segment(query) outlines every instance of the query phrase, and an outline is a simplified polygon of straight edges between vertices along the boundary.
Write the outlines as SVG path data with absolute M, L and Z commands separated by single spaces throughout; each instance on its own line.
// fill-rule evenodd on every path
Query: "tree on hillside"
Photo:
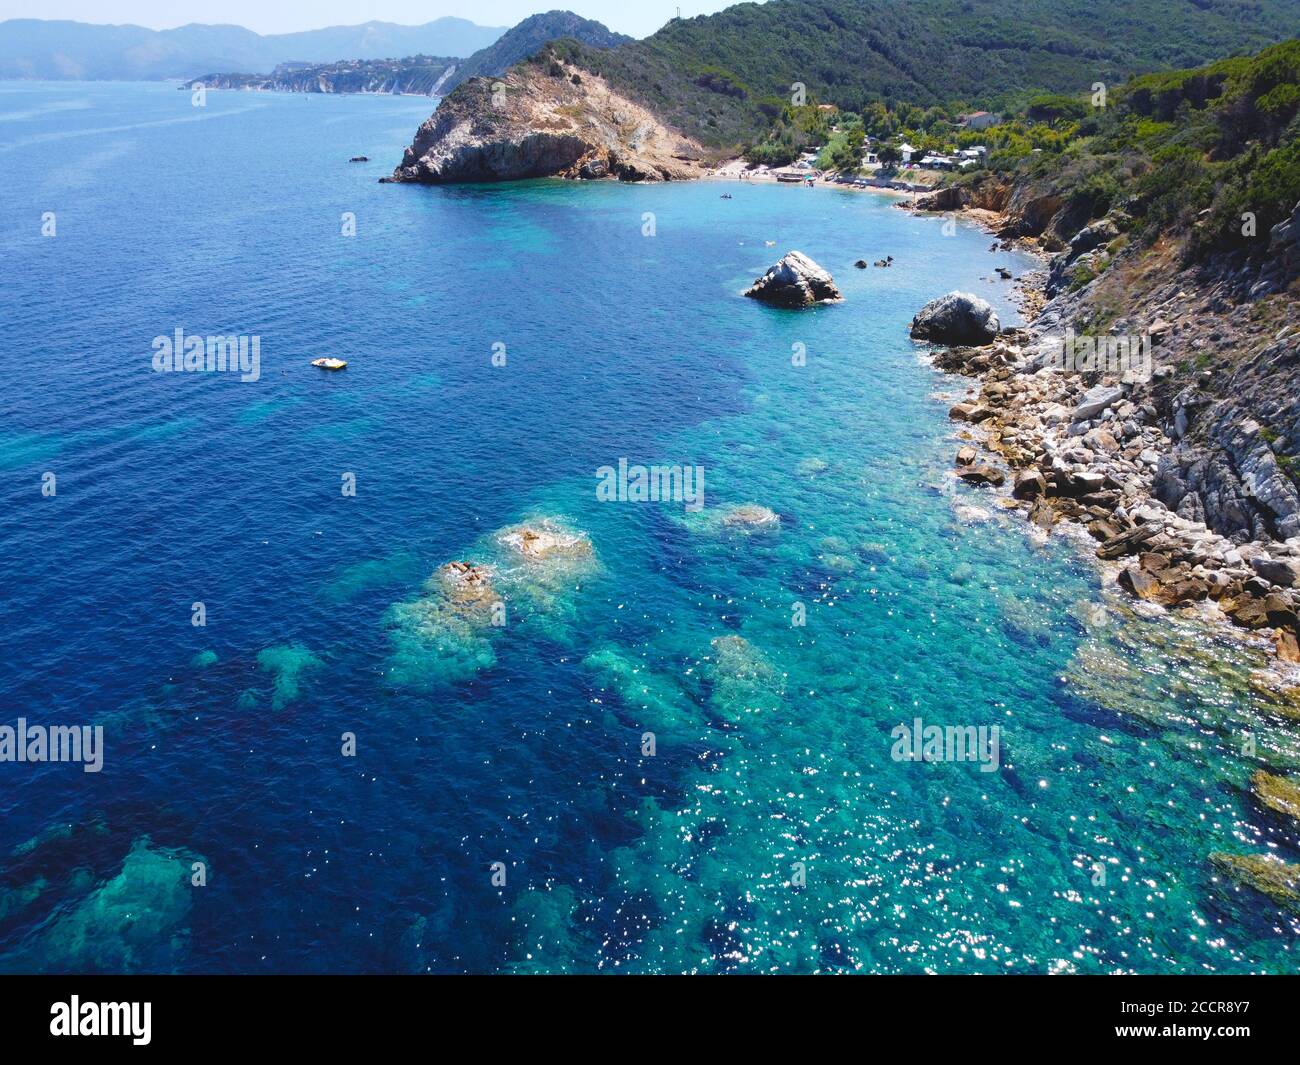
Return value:
M 894 168 L 902 159 L 902 154 L 900 150 L 896 145 L 887 144 L 880 147 L 877 152 L 877 157 L 884 168 Z

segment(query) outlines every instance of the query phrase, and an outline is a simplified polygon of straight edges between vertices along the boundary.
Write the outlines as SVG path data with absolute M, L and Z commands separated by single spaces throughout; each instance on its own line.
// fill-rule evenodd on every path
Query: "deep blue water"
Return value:
M 1295 727 L 1249 680 L 1260 659 L 1183 622 L 1142 620 L 1105 595 L 1085 550 L 1060 538 L 1039 545 L 985 493 L 953 482 L 947 404 L 962 385 L 931 371 L 905 333 L 916 307 L 955 286 L 984 294 L 1015 320 L 992 266 L 1029 267 L 968 226 L 951 235 L 874 194 L 772 187 L 537 183 L 443 190 L 380 185 L 431 104 L 419 99 L 211 93 L 203 109 L 170 85 L 0 84 L 0 640 L 0 723 L 103 724 L 105 769 L 0 763 L 0 970 L 361 971 L 1291 971 L 1298 921 L 1265 898 L 1215 880 L 1206 855 L 1215 850 L 1300 857 L 1295 830 L 1249 797 L 1250 772 L 1300 766 Z M 914 719 L 1003 728 L 1001 769 L 893 761 L 890 729 Z M 706 507 L 597 502 L 594 470 L 619 461 L 703 465 Z M 836 274 L 846 302 L 801 313 L 772 311 L 738 293 L 788 248 L 801 249 Z M 152 341 L 175 331 L 259 336 L 262 377 L 152 371 Z M 486 629 L 449 620 L 426 578 L 457 557 L 492 565 L 507 593 L 507 624 Z M 552 522 L 590 537 L 594 557 L 551 568 L 512 564 L 495 534 L 523 520 Z M 779 513 L 777 530 L 737 533 L 720 516 L 747 502 Z M 351 363 L 332 376 L 307 365 L 325 354 Z M 207 886 L 191 887 L 192 862 L 205 862 Z M 893 269 L 852 269 L 892 253 Z

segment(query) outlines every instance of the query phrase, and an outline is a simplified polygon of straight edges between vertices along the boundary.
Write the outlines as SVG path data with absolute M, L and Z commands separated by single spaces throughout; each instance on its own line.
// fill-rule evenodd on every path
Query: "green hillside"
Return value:
M 1192 254 L 1260 246 L 1254 237 L 1290 215 L 1300 196 L 1300 40 L 1290 40 L 1251 57 L 1236 57 L 1198 68 L 1140 76 L 1119 89 L 1103 111 L 1088 106 L 1083 96 L 1074 101 L 1077 116 L 1066 113 L 1039 123 L 1025 115 L 986 132 L 992 171 L 963 177 L 957 184 L 978 184 L 989 177 L 1013 179 L 1062 198 L 1066 214 L 1085 220 L 1113 211 L 1132 237 L 1148 241 L 1165 234 L 1185 234 Z M 1243 228 L 1243 216 L 1250 214 L 1254 226 Z M 1049 145 L 1035 154 L 1032 144 Z M 1040 133 L 1046 125 L 1052 136 Z
M 792 84 L 803 83 L 809 97 L 860 112 L 872 101 L 997 109 L 1022 103 L 1035 91 L 1079 93 L 1097 81 L 1116 85 L 1139 73 L 1192 66 L 1225 56 L 1253 52 L 1289 37 L 1300 23 L 1300 0 L 1045 0 L 771 0 L 764 4 L 740 4 L 715 15 L 672 21 L 651 37 L 603 52 L 567 40 L 555 46 L 561 56 L 595 71 L 648 104 L 670 122 L 714 145 L 748 140 L 765 127 L 764 100 L 768 97 L 767 118 L 790 99 Z

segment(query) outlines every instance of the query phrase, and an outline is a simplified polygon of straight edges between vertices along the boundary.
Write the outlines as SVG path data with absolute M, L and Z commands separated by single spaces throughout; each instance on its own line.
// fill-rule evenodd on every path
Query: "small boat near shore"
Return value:
M 344 360 L 332 357 L 321 357 L 311 361 L 312 366 L 331 371 L 339 371 L 347 368 L 348 363 Z

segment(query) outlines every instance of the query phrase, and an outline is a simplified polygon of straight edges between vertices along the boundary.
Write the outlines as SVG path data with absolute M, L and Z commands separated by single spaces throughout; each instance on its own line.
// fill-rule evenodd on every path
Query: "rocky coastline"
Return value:
M 1300 432 L 1300 308 L 1285 292 L 1300 271 L 1300 208 L 1271 234 L 1268 252 L 1254 261 L 1184 268 L 1174 248 L 1126 246 L 1124 217 L 1079 217 L 1058 194 L 992 178 L 974 185 L 944 188 L 899 205 L 920 211 L 959 213 L 997 236 L 992 251 L 1017 247 L 1041 253 L 1045 269 L 1019 279 L 1018 299 L 1029 328 L 1006 330 L 977 298 L 953 293 L 918 317 L 913 336 L 932 347 L 936 367 L 973 379 L 971 396 L 950 411 L 965 427 L 954 475 L 1008 495 L 1007 505 L 1022 510 L 1039 536 L 1068 525 L 1087 532 L 1117 585 L 1151 609 L 1192 610 L 1269 640 L 1282 664 L 1300 664 L 1300 499 L 1286 452 Z M 447 99 L 421 129 L 390 180 L 424 183 L 491 181 L 544 176 L 641 181 L 688 180 L 710 176 L 705 151 L 585 70 L 546 56 L 514 67 L 496 83 L 474 78 Z M 1053 365 L 1048 351 L 1070 337 L 1140 337 L 1151 362 L 1144 375 Z M 779 266 L 746 294 L 795 307 L 835 298 L 839 293 L 783 283 Z
M 1002 329 L 993 339 L 929 348 L 936 368 L 971 379 L 968 396 L 949 410 L 961 429 L 954 476 L 1005 495 L 1005 506 L 1022 511 L 1037 537 L 1068 527 L 1087 533 L 1105 578 L 1150 611 L 1181 611 L 1224 625 L 1273 647 L 1279 683 L 1294 685 L 1300 674 L 1300 504 L 1278 434 L 1269 432 L 1258 413 L 1294 405 L 1297 391 L 1284 392 L 1299 372 L 1300 308 L 1285 293 L 1292 258 L 1300 226 L 1300 204 L 1289 223 L 1274 228 L 1262 289 L 1256 272 L 1220 266 L 1217 274 L 1157 269 L 1135 257 L 1110 279 L 1127 287 L 1106 335 L 1143 331 L 1151 361 L 1140 374 L 1085 363 L 1077 370 L 1061 360 L 1062 339 L 1097 328 L 1097 302 L 1115 294 L 1095 281 L 1082 286 L 1061 283 L 1078 260 L 1114 238 L 1107 224 L 1085 222 L 1070 241 L 1025 236 L 1022 217 L 990 212 L 978 220 L 1001 238 L 1057 251 L 1042 270 L 1020 279 L 1019 299 L 1028 328 Z M 1240 357 L 1228 367 L 1195 356 L 1213 337 L 1216 351 L 1239 345 Z M 1149 270 L 1145 285 L 1132 285 L 1130 271 Z M 978 298 L 956 293 L 942 299 L 967 305 Z

